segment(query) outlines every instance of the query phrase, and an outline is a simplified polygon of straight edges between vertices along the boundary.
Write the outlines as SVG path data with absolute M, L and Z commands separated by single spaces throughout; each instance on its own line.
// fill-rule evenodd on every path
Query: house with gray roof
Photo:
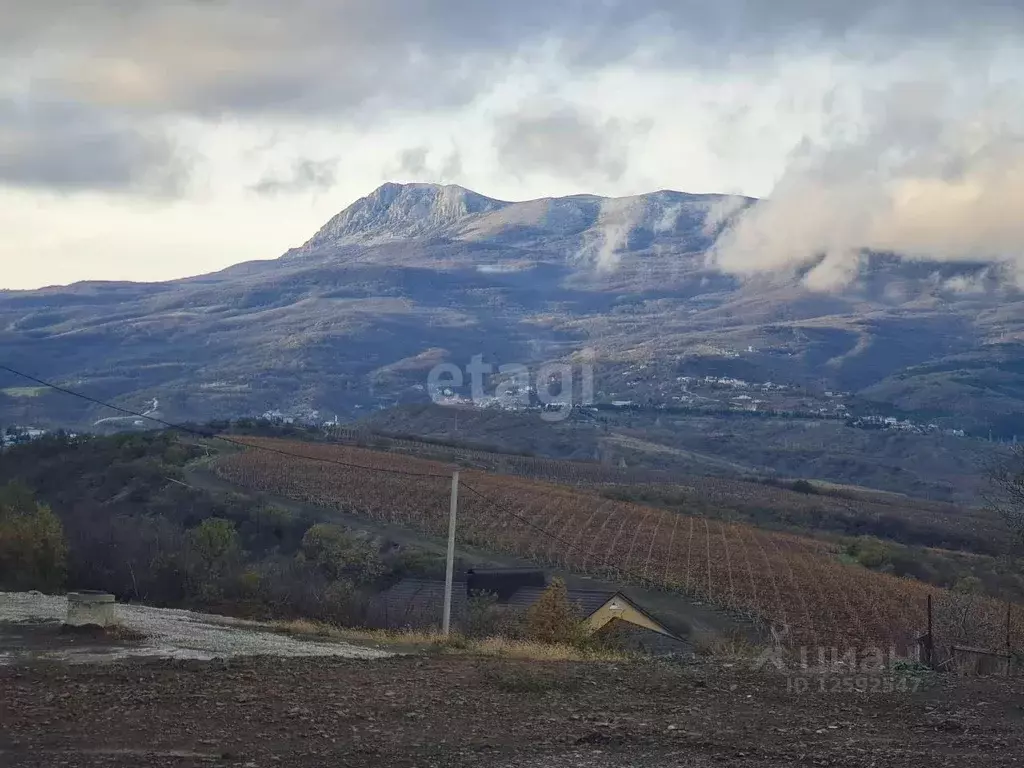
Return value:
M 568 599 L 593 633 L 615 638 L 620 645 L 654 653 L 679 653 L 688 651 L 688 645 L 651 611 L 618 589 L 567 589 Z M 550 584 L 545 573 L 534 569 L 469 570 L 453 585 L 452 606 L 452 627 L 465 630 L 469 616 L 470 603 L 474 596 L 492 596 L 494 609 L 501 613 L 523 615 L 538 601 Z M 392 629 L 440 630 L 444 600 L 444 581 L 435 580 L 405 579 L 378 596 L 370 607 L 369 618 L 372 625 Z

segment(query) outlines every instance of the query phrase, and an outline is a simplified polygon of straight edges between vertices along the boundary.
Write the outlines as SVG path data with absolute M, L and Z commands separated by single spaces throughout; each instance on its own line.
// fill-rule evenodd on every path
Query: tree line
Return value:
M 158 606 L 207 608 L 256 616 L 297 616 L 357 624 L 367 596 L 408 575 L 432 576 L 443 572 L 439 559 L 380 540 L 361 536 L 310 513 L 284 509 L 259 498 L 231 493 L 214 493 L 188 484 L 184 469 L 188 463 L 206 456 L 206 447 L 168 432 L 149 432 L 102 437 L 54 435 L 0 451 L 0 589 L 57 592 L 66 589 L 93 589 L 114 593 L 121 601 L 139 601 Z

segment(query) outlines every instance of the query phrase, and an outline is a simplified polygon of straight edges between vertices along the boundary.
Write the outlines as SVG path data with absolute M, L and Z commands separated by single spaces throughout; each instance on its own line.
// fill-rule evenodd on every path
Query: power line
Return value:
M 312 457 L 262 445 L 248 443 L 168 421 L 116 405 L 58 385 L 12 368 L 0 362 L 0 371 L 5 371 L 39 385 L 127 415 L 159 424 L 165 427 L 208 439 L 215 439 L 243 449 L 254 449 L 291 458 L 324 463 L 347 468 L 402 476 L 440 478 L 447 479 L 451 475 L 439 473 L 430 473 L 366 466 L 333 459 Z M 554 534 L 511 509 L 507 505 L 492 498 L 463 481 L 461 486 L 485 502 L 492 505 L 541 535 L 564 546 L 570 551 L 579 549 L 579 546 Z M 618 566 L 614 566 L 618 573 L 643 580 L 635 574 Z M 609 564 L 607 554 L 604 559 L 605 566 Z
M 395 475 L 418 477 L 449 478 L 449 474 L 418 472 L 361 465 L 334 459 L 312 457 L 262 445 L 252 444 L 193 428 L 186 425 L 177 424 L 152 416 L 115 405 L 22 372 L 0 363 L 0 371 L 5 371 L 39 385 L 88 402 L 117 411 L 128 416 L 153 422 L 168 428 L 191 434 L 208 439 L 215 439 L 245 449 L 254 449 L 292 458 L 309 460 L 349 468 Z
M 576 548 L 571 543 L 537 525 L 528 519 L 505 507 L 504 511 L 508 513 L 510 516 L 536 531 L 559 543 L 566 545 L 571 549 Z M 501 503 L 493 499 L 466 483 L 461 483 L 460 486 L 466 489 L 479 498 L 497 507 L 500 506 L 504 507 Z
M 537 525 L 528 519 L 511 510 L 508 506 L 501 503 L 467 484 L 460 485 L 484 501 L 499 509 L 504 511 L 512 517 L 544 536 L 566 546 L 569 551 L 582 549 L 577 545 L 573 544 Z M 613 553 L 608 551 L 603 558 L 603 565 L 614 569 L 619 574 L 616 578 L 621 579 L 625 577 L 633 580 L 640 585 L 648 586 L 659 583 L 647 577 L 645 568 L 644 572 L 639 572 L 610 562 Z M 773 617 L 767 613 L 761 615 L 765 620 L 776 621 Z M 564 560 L 562 565 L 568 569 L 568 565 Z M 668 587 L 668 583 L 662 583 L 663 587 Z
M 561 537 L 534 523 L 527 518 L 510 509 L 507 505 L 492 498 L 466 483 L 462 483 L 461 486 L 479 498 L 497 508 L 538 533 L 566 547 L 568 551 L 577 550 L 582 551 L 580 546 L 566 540 Z M 645 577 L 632 572 L 617 565 L 612 565 L 619 574 L 631 577 L 641 582 L 648 581 Z M 606 554 L 603 560 L 605 566 L 610 565 L 609 561 L 610 554 Z

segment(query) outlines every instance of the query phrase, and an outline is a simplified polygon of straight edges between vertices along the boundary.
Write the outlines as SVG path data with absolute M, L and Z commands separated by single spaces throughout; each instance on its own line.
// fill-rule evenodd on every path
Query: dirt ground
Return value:
M 231 661 L 151 660 L 72 666 L 49 663 L 0 667 L 0 766 L 332 766 L 562 768 L 574 766 L 660 768 L 670 766 L 928 766 L 1007 766 L 1024 764 L 1024 680 L 911 677 L 882 680 L 789 677 L 776 671 L 752 671 L 749 664 L 548 663 L 450 656 L 406 656 L 380 660 L 251 658 Z

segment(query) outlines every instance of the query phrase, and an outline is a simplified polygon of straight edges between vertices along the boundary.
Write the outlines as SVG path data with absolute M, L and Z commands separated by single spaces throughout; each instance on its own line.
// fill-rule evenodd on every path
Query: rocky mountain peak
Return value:
M 388 182 L 354 203 L 330 220 L 306 243 L 306 247 L 352 244 L 377 244 L 393 240 L 417 238 L 444 237 L 470 217 L 502 209 L 507 203 L 484 196 L 457 185 L 444 185 L 424 183 L 403 184 Z
M 425 183 L 388 183 L 357 201 L 330 220 L 299 252 L 347 246 L 373 246 L 395 241 L 443 239 L 498 242 L 507 246 L 544 244 L 605 263 L 615 251 L 648 248 L 655 240 L 670 241 L 682 249 L 699 249 L 707 244 L 696 236 L 710 211 L 731 200 L 745 205 L 754 201 L 720 195 L 694 195 L 668 190 L 622 198 L 607 198 L 594 195 L 575 195 L 518 202 L 508 202 L 490 198 L 460 186 Z

